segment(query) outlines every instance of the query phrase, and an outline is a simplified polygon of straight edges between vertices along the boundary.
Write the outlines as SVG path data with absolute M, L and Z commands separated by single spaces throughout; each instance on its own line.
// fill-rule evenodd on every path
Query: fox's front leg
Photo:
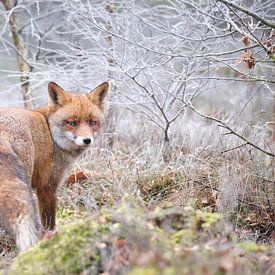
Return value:
M 56 203 L 56 189 L 55 191 L 52 187 L 44 186 L 42 187 L 38 187 L 37 189 L 37 193 L 39 208 L 41 223 L 45 231 L 52 230 L 54 230 L 55 224 Z

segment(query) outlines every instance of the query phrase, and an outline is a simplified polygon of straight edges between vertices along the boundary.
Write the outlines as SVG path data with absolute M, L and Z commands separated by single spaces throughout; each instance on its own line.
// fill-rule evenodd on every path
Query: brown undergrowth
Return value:
M 239 242 L 250 240 L 254 243 L 265 244 L 269 247 L 274 241 L 274 183 L 268 161 L 264 156 L 253 154 L 244 148 L 238 149 L 223 155 L 210 147 L 203 146 L 203 150 L 188 150 L 179 147 L 171 148 L 172 156 L 168 162 L 164 162 L 161 149 L 157 150 L 151 146 L 129 150 L 126 146 L 111 149 L 106 148 L 93 150 L 92 154 L 87 154 L 75 167 L 68 179 L 67 183 L 59 189 L 59 205 L 57 213 L 59 227 L 83 217 L 96 215 L 102 208 L 111 208 L 127 194 L 142 201 L 147 211 L 153 211 L 158 208 L 177 207 L 190 207 L 194 209 L 207 211 L 211 213 L 221 212 Z M 1 250 L 6 259 L 0 263 L 2 266 L 15 256 L 14 242 L 3 235 L 5 240 L 0 243 Z M 142 257 L 150 260 L 144 260 L 146 268 L 156 263 L 159 256 L 149 251 Z M 212 255 L 214 261 L 210 264 L 215 265 L 216 258 L 223 258 L 223 252 L 218 251 Z M 199 257 L 189 253 L 185 257 L 186 261 L 191 263 L 191 257 Z M 207 260 L 202 268 L 207 273 Z M 133 274 L 142 274 L 138 267 Z M 235 257 L 231 255 L 225 255 L 225 259 Z M 270 261 L 270 256 L 265 254 L 261 257 L 267 257 Z

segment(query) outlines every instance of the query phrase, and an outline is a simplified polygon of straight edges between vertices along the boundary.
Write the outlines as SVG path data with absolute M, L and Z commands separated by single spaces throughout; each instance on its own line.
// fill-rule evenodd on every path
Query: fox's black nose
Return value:
M 91 139 L 90 138 L 87 138 L 83 139 L 84 144 L 86 144 L 87 145 L 91 143 Z

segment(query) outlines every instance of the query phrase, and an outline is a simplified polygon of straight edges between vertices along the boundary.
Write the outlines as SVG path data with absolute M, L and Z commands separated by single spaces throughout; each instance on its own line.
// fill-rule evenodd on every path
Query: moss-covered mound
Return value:
M 99 258 L 96 248 L 95 242 L 98 237 L 104 235 L 104 226 L 98 226 L 98 224 L 88 219 L 86 220 L 81 220 L 76 223 L 69 225 L 63 227 L 58 234 L 48 241 L 43 241 L 31 248 L 26 252 L 19 255 L 15 261 L 11 266 L 10 271 L 13 274 L 47 274 L 66 273 L 77 274 L 88 267 L 92 270 L 98 270 Z
M 10 274 L 40 274 L 97 274 L 103 272 L 111 274 L 164 274 L 247 274 L 262 272 L 261 266 L 256 266 L 255 261 L 242 256 L 246 253 L 241 246 L 234 245 L 231 234 L 220 215 L 189 208 L 173 208 L 149 210 L 132 198 L 125 197 L 121 203 L 111 211 L 103 210 L 95 217 L 88 217 L 68 225 L 63 226 L 51 240 L 41 242 L 24 253 L 20 254 L 5 273 Z M 266 253 L 262 247 L 251 253 Z

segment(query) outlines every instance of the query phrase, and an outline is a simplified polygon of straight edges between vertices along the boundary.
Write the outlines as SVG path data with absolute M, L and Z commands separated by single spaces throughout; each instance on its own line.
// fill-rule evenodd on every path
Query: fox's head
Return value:
M 85 149 L 91 144 L 93 143 L 94 138 L 100 130 L 103 120 L 103 115 L 104 103 L 108 89 L 108 83 L 105 82 L 98 86 L 92 91 L 86 94 L 71 94 L 66 92 L 54 82 L 50 82 L 48 86 L 49 101 L 48 110 L 49 112 L 47 117 L 53 140 L 63 149 L 68 151 Z

